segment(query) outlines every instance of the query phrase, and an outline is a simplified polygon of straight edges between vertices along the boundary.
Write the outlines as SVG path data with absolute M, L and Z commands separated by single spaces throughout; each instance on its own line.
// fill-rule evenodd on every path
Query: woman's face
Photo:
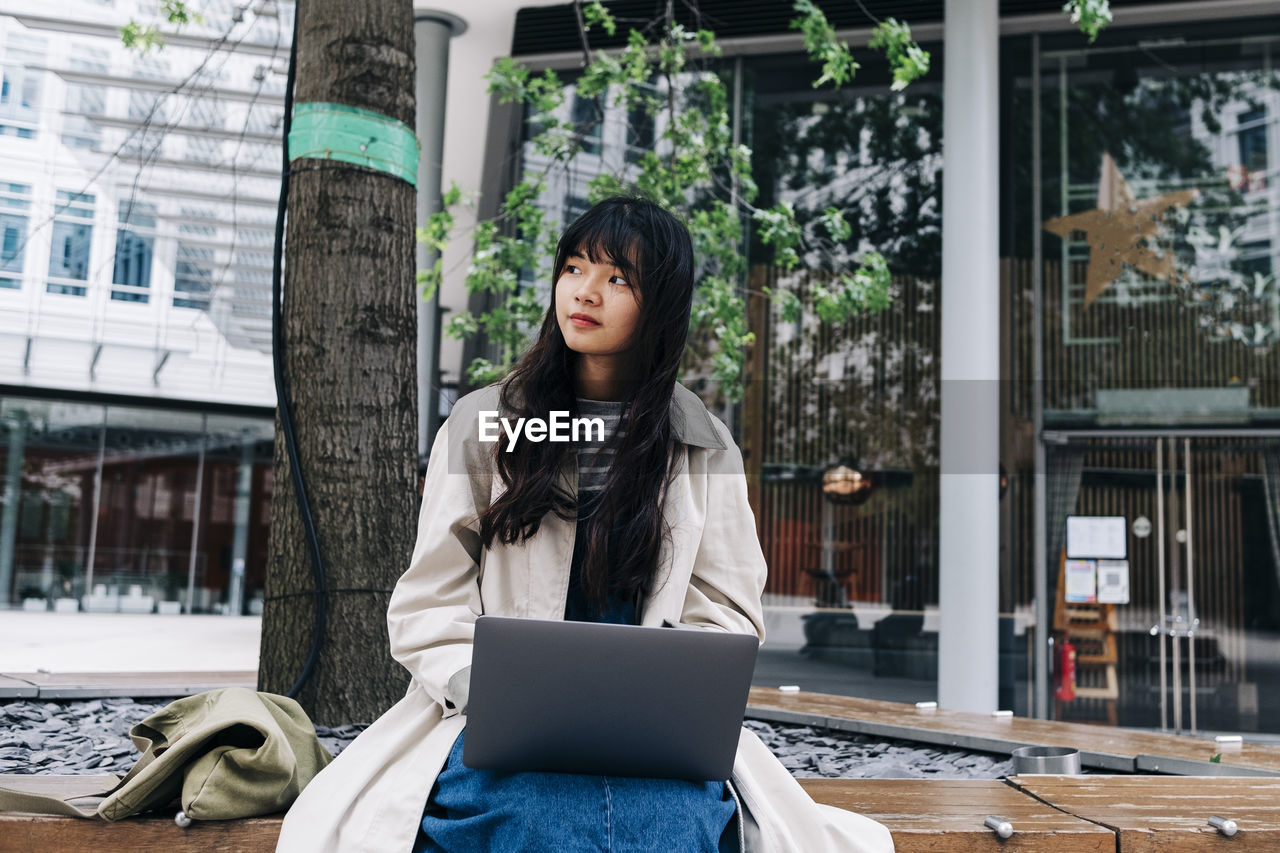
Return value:
M 557 318 L 564 339 L 571 350 L 584 355 L 604 356 L 620 354 L 630 349 L 640 318 L 637 282 L 628 282 L 622 271 L 603 258 L 601 263 L 594 263 L 582 254 L 572 253 L 554 287 Z

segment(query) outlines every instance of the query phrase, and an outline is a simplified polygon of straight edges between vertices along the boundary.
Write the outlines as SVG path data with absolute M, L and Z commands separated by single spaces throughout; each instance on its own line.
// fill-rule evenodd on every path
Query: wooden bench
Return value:
M 1280 850 L 1280 779 L 1118 776 L 1026 776 L 1003 780 L 859 779 L 801 779 L 800 784 L 818 802 L 855 811 L 882 822 L 891 830 L 898 853 L 937 853 L 941 851 L 1020 851 L 1024 853 L 1199 853 L 1217 848 L 1238 853 Z M 279 815 L 225 822 L 197 822 L 185 830 L 176 826 L 171 816 L 140 817 L 114 823 L 22 814 L 0 814 L 0 853 L 91 850 L 97 853 L 207 853 L 249 853 L 274 851 L 282 819 Z M 0 776 L 0 784 L 68 796 L 103 789 L 106 777 L 78 776 Z M 1231 839 L 1207 824 L 1211 814 L 1235 820 L 1240 831 Z M 1001 817 L 1012 825 L 1014 835 L 1002 841 L 983 821 L 989 816 Z
M 42 853 L 46 851 L 93 851 L 97 853 L 141 853 L 146 850 L 161 853 L 249 853 L 274 850 L 282 819 L 280 815 L 223 822 L 196 822 L 184 830 L 175 824 L 172 815 L 139 817 L 116 822 L 0 812 L 0 853 Z M 68 798 L 100 792 L 111 787 L 114 777 L 85 775 L 0 775 L 0 786 Z
M 1110 853 L 1116 849 L 1114 832 L 1057 810 L 999 780 L 802 779 L 801 784 L 816 801 L 859 812 L 888 825 L 900 853 L 925 853 L 929 851 L 1052 851 L 1056 853 Z M 113 823 L 36 815 L 0 814 L 0 853 L 91 850 L 97 853 L 134 853 L 138 851 L 162 851 L 166 853 L 250 853 L 274 850 L 282 817 L 278 816 L 223 822 L 197 822 L 185 830 L 176 826 L 171 816 L 139 817 Z M 0 784 L 66 796 L 103 789 L 106 777 L 45 776 L 11 777 L 0 778 Z M 988 815 L 998 815 L 1013 824 L 1014 835 L 1004 842 L 982 823 Z
M 1114 830 L 1120 853 L 1209 853 L 1216 850 L 1233 853 L 1259 853 L 1280 850 L 1280 779 L 1129 776 L 1024 776 L 1008 780 L 1023 792 L 1047 801 L 1063 811 Z M 1235 821 L 1239 831 L 1230 838 L 1207 822 L 1212 815 Z
M 800 783 L 815 801 L 861 813 L 886 825 L 891 830 L 897 853 L 939 853 L 943 851 L 1040 851 L 1054 853 L 1116 853 L 1115 832 L 1060 811 L 999 780 L 860 779 L 800 779 Z M 1012 824 L 1013 835 L 1003 840 L 983 822 L 989 816 L 997 816 Z

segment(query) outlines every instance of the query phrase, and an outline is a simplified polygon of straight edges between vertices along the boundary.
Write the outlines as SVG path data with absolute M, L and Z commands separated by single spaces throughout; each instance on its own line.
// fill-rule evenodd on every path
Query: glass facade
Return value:
M 941 83 L 936 73 L 901 93 L 890 92 L 884 69 L 869 64 L 858 72 L 857 85 L 837 92 L 813 90 L 814 66 L 802 56 L 760 58 L 744 62 L 752 112 L 742 118 L 750 133 L 759 208 L 786 201 L 809 236 L 820 236 L 825 210 L 840 209 L 853 231 L 825 260 L 814 255 L 796 272 L 784 274 L 771 265 L 772 251 L 752 239 L 747 294 L 755 304 L 753 329 L 765 352 L 741 409 L 741 430 L 761 538 L 770 570 L 765 599 L 776 628 L 761 652 L 759 676 L 765 683 L 795 681 L 808 689 L 901 701 L 933 700 L 937 672 L 939 423 L 938 369 L 941 245 Z M 895 273 L 890 309 L 836 324 L 822 324 L 808 305 L 800 321 L 790 321 L 763 297 L 762 289 L 782 287 L 805 295 L 831 276 L 823 267 L 873 249 L 883 252 Z M 822 475 L 843 463 L 871 480 L 870 496 L 858 504 L 837 504 L 823 496 Z
M 1075 33 L 1004 38 L 1001 61 L 1001 393 L 999 707 L 1063 718 L 1152 727 L 1280 732 L 1280 364 L 1280 78 L 1280 41 L 1248 23 L 1208 23 L 1192 28 L 1112 28 L 1105 46 L 1089 46 Z M 744 405 L 728 413 L 744 450 L 751 498 L 770 571 L 765 595 L 769 634 L 756 675 L 759 682 L 901 701 L 936 699 L 939 590 L 938 518 L 940 409 L 942 48 L 930 44 L 934 73 L 898 94 L 870 56 L 852 88 L 814 91 L 814 68 L 802 55 L 746 56 L 720 65 L 729 83 L 740 68 L 741 141 L 752 146 L 757 208 L 790 201 L 803 228 L 817 229 L 828 207 L 841 209 L 853 232 L 833 253 L 840 259 L 872 248 L 885 253 L 894 274 L 890 308 L 837 325 L 784 319 L 762 292 L 782 285 L 803 294 L 830 275 L 814 255 L 800 272 L 782 274 L 753 234 L 744 291 L 757 343 Z M 631 164 L 647 137 L 662 151 L 663 114 L 647 123 L 611 104 L 599 123 L 606 131 L 565 179 L 552 179 L 542 204 L 553 221 L 582 209 L 593 162 Z M 1068 559 L 1067 518 L 1123 518 L 1123 554 Z M 870 495 L 855 505 L 826 500 L 822 475 L 841 464 L 856 468 L 871 484 Z M 1065 691 L 1056 657 L 1066 641 L 1078 648 L 1077 684 Z M 1094 601 L 1079 601 L 1078 572 L 1090 571 Z M 1044 520 L 1046 553 L 1037 559 L 1036 520 Z M 545 166 L 526 141 L 525 170 Z M 1043 673 L 1035 665 L 1039 644 L 1052 649 Z M 563 118 L 586 120 L 570 98 Z M 1037 599 L 1037 571 L 1043 571 L 1048 594 Z M 1042 504 L 1035 499 L 1037 475 L 1047 486 Z M 525 271 L 521 284 L 546 287 Z
M 5 503 L 0 518 L 0 592 L 10 606 L 108 612 L 260 613 L 268 537 L 273 425 L 272 418 L 6 397 L 0 399 L 0 461 Z
M 1012 249 L 1008 273 L 1010 407 L 1004 457 L 1014 472 L 1013 523 L 1004 533 L 1016 600 L 1030 603 L 1035 553 L 1029 525 L 1036 511 L 1030 495 L 1036 416 L 1045 425 L 1047 630 L 1076 647 L 1076 689 L 1066 690 L 1059 667 L 1050 672 L 1051 713 L 1058 718 L 1181 730 L 1280 731 L 1280 480 L 1280 204 L 1276 152 L 1280 137 L 1280 40 L 1239 25 L 1206 25 L 1195 32 L 1130 31 L 1104 49 L 1047 37 L 1019 57 L 1011 113 L 1013 207 L 1035 215 L 1010 217 Z M 1106 559 L 1067 534 L 1069 517 L 1120 519 L 1118 551 Z M 1039 341 L 1042 382 L 1031 373 Z M 1038 302 L 1044 319 L 1038 330 L 1033 308 Z

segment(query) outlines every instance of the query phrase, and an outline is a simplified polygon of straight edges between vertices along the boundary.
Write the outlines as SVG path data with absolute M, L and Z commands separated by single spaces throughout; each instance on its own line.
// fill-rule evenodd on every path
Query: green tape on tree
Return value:
M 310 102 L 295 104 L 288 141 L 289 162 L 304 158 L 335 160 L 364 166 L 396 176 L 416 187 L 420 146 L 412 129 L 404 123 L 376 112 L 334 103 Z

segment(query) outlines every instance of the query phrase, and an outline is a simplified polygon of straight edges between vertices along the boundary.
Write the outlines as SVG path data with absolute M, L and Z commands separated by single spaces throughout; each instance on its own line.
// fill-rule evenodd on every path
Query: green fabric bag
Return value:
M 178 804 L 191 820 L 224 820 L 256 816 L 286 810 L 301 791 L 332 758 L 316 736 L 314 727 L 298 703 L 288 697 L 240 688 L 224 688 L 179 699 L 135 725 L 129 735 L 143 756 L 122 780 L 92 809 L 74 805 L 67 800 L 10 789 L 0 789 L 0 809 L 116 820 Z

